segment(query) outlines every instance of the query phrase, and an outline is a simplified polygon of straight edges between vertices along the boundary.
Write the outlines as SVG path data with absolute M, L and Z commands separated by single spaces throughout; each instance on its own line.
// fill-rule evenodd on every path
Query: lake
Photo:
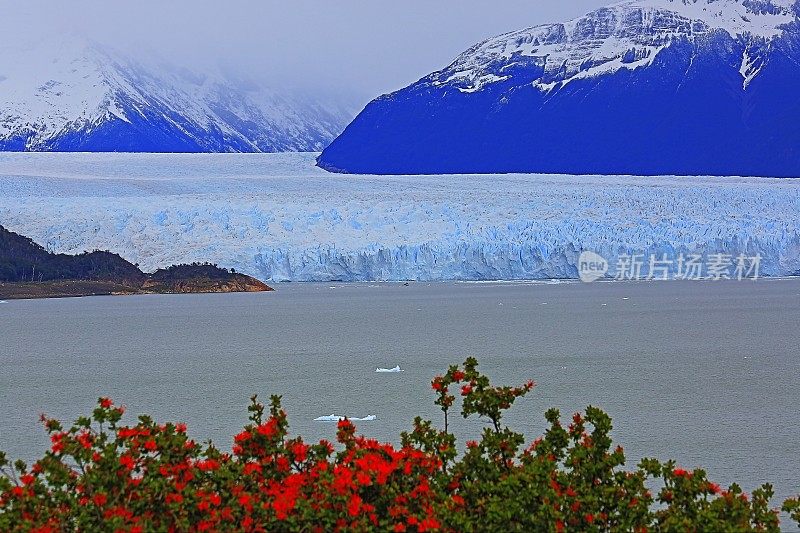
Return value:
M 470 355 L 478 356 L 484 371 L 501 384 L 537 380 L 536 390 L 514 407 L 507 420 L 531 440 L 544 431 L 543 411 L 557 405 L 565 418 L 589 404 L 600 406 L 614 418 L 614 437 L 634 461 L 644 455 L 675 459 L 684 467 L 704 466 L 718 483 L 740 482 L 748 492 L 762 482 L 773 481 L 780 500 L 800 491 L 800 426 L 798 420 L 800 361 L 800 279 L 775 279 L 753 282 L 481 283 L 279 284 L 275 293 L 206 295 L 104 297 L 0 303 L 0 447 L 12 457 L 30 459 L 40 454 L 49 443 L 37 420 L 40 412 L 69 421 L 91 410 L 98 396 L 107 395 L 128 408 L 127 420 L 146 412 L 163 421 L 187 421 L 191 435 L 229 449 L 234 435 L 246 421 L 250 395 L 282 394 L 292 430 L 310 439 L 333 438 L 336 424 L 312 421 L 320 415 L 377 416 L 377 420 L 357 424 L 365 434 L 394 442 L 418 414 L 438 420 L 429 379 Z M 485 423 L 456 418 L 453 426 L 461 439 L 477 435 Z M 374 368 L 401 365 L 405 373 L 376 375 Z

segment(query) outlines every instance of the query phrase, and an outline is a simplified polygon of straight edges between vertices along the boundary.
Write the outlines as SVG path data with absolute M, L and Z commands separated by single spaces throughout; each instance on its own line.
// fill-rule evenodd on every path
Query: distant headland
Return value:
M 96 251 L 73 255 L 50 253 L 31 239 L 12 232 L 0 225 L 0 299 L 49 298 L 106 295 L 260 292 L 274 290 L 253 277 L 220 268 L 215 265 L 198 263 L 174 266 L 147 273 L 118 255 L 107 251 Z

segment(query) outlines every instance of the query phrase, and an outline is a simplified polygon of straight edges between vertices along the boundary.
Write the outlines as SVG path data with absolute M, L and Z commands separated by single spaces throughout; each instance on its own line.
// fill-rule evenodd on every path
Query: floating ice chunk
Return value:
M 392 368 L 376 368 L 376 373 L 396 373 L 403 372 L 405 371 L 401 369 L 399 365 Z
M 346 419 L 352 421 L 373 421 L 377 419 L 376 415 L 368 415 L 362 418 L 356 417 L 349 417 L 338 415 L 332 414 L 315 418 L 314 421 L 331 422 L 337 422 Z

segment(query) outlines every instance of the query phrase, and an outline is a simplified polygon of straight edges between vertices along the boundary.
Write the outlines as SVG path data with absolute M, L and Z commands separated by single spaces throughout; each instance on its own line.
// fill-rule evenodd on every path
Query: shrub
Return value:
M 338 423 L 337 446 L 325 440 L 312 444 L 288 436 L 288 422 L 278 397 L 273 395 L 268 409 L 253 396 L 248 424 L 235 438 L 230 454 L 189 439 L 184 424 L 158 424 L 145 415 L 133 426 L 122 425 L 124 409 L 102 397 L 90 417 L 81 417 L 67 430 L 58 421 L 42 417 L 52 444 L 51 449 L 30 467 L 19 460 L 12 465 L 0 453 L 0 530 L 5 531 L 452 531 L 778 531 L 778 510 L 771 508 L 772 486 L 764 485 L 749 497 L 735 484 L 725 489 L 710 481 L 703 470 L 686 471 L 669 462 L 645 459 L 634 470 L 625 470 L 625 452 L 611 443 L 611 418 L 594 406 L 574 415 L 565 428 L 557 409 L 546 412 L 549 429 L 526 448 L 523 436 L 502 424 L 503 413 L 535 387 L 532 381 L 518 387 L 495 387 L 478 370 L 476 360 L 468 359 L 463 366 L 453 366 L 431 383 L 444 417 L 444 429 L 437 429 L 432 422 L 416 418 L 412 431 L 402 434 L 399 448 L 359 436 L 349 420 Z M 461 415 L 485 417 L 491 424 L 459 454 L 448 418 L 457 398 L 455 392 L 463 398 Z M 791 498 L 782 508 L 800 523 L 800 501 Z M 655 495 L 649 487 L 656 479 L 660 487 Z

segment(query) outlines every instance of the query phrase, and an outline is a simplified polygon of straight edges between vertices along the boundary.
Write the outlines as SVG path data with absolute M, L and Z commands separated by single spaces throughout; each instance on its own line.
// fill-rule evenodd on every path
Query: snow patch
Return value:
M 768 42 L 783 35 L 787 24 L 797 21 L 793 0 L 772 0 L 768 9 L 762 9 L 745 0 L 626 0 L 562 24 L 542 25 L 508 33 L 484 41 L 464 53 L 450 67 L 430 77 L 433 86 L 455 86 L 462 92 L 471 93 L 513 77 L 503 72 L 517 65 L 526 65 L 531 62 L 543 69 L 543 74 L 530 67 L 519 76 L 535 76 L 529 81 L 541 91 L 550 91 L 576 80 L 606 75 L 624 69 L 633 70 L 651 65 L 658 54 L 680 39 L 692 40 L 715 31 L 724 31 L 732 37 L 746 42 L 757 41 Z M 745 60 L 742 68 L 746 87 L 760 71 Z

